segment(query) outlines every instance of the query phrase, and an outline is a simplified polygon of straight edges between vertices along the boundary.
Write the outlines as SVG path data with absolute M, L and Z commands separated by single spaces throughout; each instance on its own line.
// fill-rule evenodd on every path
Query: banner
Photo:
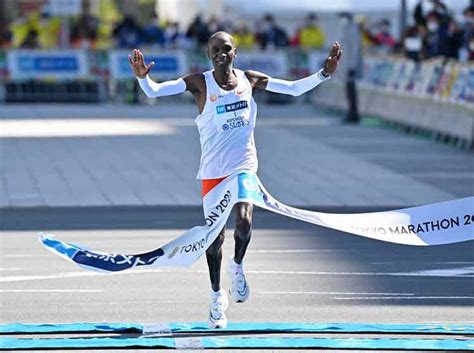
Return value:
M 86 78 L 89 74 L 89 70 L 86 50 L 64 50 L 58 51 L 26 50 L 20 49 L 18 50 L 12 50 L 7 52 L 7 64 L 10 77 L 13 80 L 44 79 L 59 79 L 57 80 Z
M 245 172 L 228 177 L 205 196 L 203 202 L 206 225 L 194 227 L 162 247 L 146 253 L 133 255 L 111 254 L 88 250 L 75 245 L 62 242 L 47 234 L 40 234 L 40 241 L 46 248 L 86 269 L 100 271 L 114 272 L 141 266 L 168 267 L 190 266 L 201 256 L 217 237 L 220 231 L 225 225 L 235 203 L 240 202 L 247 202 L 276 213 L 310 223 L 382 241 L 408 245 L 424 246 L 454 243 L 474 239 L 474 197 L 391 211 L 355 214 L 332 214 L 303 210 L 288 206 L 275 199 L 267 192 L 255 173 Z
M 144 55 L 146 63 L 155 62 L 151 72 L 152 76 L 159 80 L 166 80 L 175 79 L 184 75 L 187 74 L 188 70 L 185 53 L 186 52 L 179 50 L 167 51 L 151 52 L 144 51 Z M 133 79 L 134 77 L 129 63 L 128 56 L 133 52 L 130 50 L 114 50 L 110 52 L 109 59 L 111 78 L 116 79 Z
M 239 51 L 235 59 L 234 66 L 235 67 L 243 71 L 250 70 L 258 71 L 266 74 L 269 76 L 277 78 L 287 78 L 289 74 L 289 68 L 286 55 L 286 52 L 282 51 L 266 52 L 251 52 Z

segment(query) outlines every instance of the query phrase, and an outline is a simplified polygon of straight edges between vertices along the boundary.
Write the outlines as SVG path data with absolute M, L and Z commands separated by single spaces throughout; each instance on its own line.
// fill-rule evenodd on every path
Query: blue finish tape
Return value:
M 474 325 L 470 324 L 392 324 L 348 323 L 230 323 L 225 330 L 212 330 L 208 328 L 207 323 L 166 323 L 165 326 L 169 329 L 168 333 L 178 333 L 211 332 L 217 331 L 222 332 L 257 332 L 306 333 L 376 333 L 423 334 L 470 335 L 474 334 Z M 120 333 L 129 332 L 142 333 L 145 325 L 129 323 L 67 323 L 65 324 L 4 324 L 0 325 L 0 334 L 67 333 L 83 333 L 87 332 L 104 333 Z
M 4 338 L 0 339 L 0 350 L 40 349 L 72 349 L 95 348 L 212 348 L 224 349 L 228 348 L 241 349 L 249 348 L 258 349 L 301 348 L 314 349 L 318 348 L 349 349 L 364 349 L 431 350 L 474 350 L 474 340 L 444 339 L 390 339 L 386 338 L 374 339 L 359 338 L 355 339 L 327 338 L 259 338 L 197 337 L 177 339 L 173 338 L 150 338 L 109 337 L 105 338 L 74 338 L 26 339 Z

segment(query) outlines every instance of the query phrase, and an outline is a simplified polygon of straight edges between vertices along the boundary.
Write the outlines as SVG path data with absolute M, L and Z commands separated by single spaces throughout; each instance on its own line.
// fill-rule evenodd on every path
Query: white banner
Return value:
M 185 52 L 180 50 L 171 50 L 167 51 L 144 51 L 144 56 L 147 64 L 151 62 L 155 62 L 151 72 L 152 76 L 159 80 L 164 80 L 175 79 L 184 75 L 189 71 L 187 65 Z M 112 50 L 109 57 L 110 62 L 111 78 L 116 79 L 133 79 L 134 76 L 129 64 L 128 57 L 131 53 L 131 50 Z
M 7 51 L 7 64 L 10 78 L 14 80 L 39 79 L 77 79 L 87 77 L 89 73 L 89 69 L 86 50 L 63 50 L 59 51 L 27 50 L 20 49 Z
M 46 248 L 86 269 L 113 272 L 140 266 L 169 267 L 189 266 L 202 256 L 218 235 L 220 231 L 225 225 L 235 203 L 240 202 L 247 202 L 276 213 L 318 225 L 365 237 L 398 244 L 422 246 L 455 243 L 474 239 L 474 197 L 391 211 L 355 214 L 330 214 L 299 209 L 282 204 L 271 196 L 254 173 L 245 172 L 228 177 L 207 194 L 204 201 L 205 226 L 196 226 L 162 247 L 146 253 L 134 255 L 113 254 L 91 251 L 72 244 L 62 242 L 47 234 L 40 234 L 40 241 Z

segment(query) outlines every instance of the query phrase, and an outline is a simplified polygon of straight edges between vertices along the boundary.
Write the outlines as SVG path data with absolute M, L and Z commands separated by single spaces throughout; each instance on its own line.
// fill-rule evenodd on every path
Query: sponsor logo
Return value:
M 216 109 L 217 114 L 221 114 L 225 113 L 232 112 L 244 109 L 248 107 L 247 101 L 243 100 L 234 103 L 222 105 L 217 106 Z
M 213 95 L 210 96 L 210 100 L 213 102 L 217 100 L 219 98 L 217 96 L 213 94 Z
M 232 119 L 227 119 L 227 123 L 223 124 L 222 126 L 222 130 L 225 131 L 232 130 L 238 128 L 244 127 L 248 125 L 249 125 L 249 120 L 245 119 L 244 117 L 240 116 L 241 117 L 230 118 Z
M 80 250 L 71 258 L 74 262 L 88 266 L 103 269 L 109 271 L 121 271 L 133 267 L 153 264 L 158 258 L 164 255 L 164 251 L 160 248 L 144 254 L 138 255 L 112 254 L 98 253 L 82 249 Z
M 257 201 L 262 200 L 263 193 L 261 191 L 255 176 L 246 173 L 242 173 L 238 175 L 239 191 L 239 198 L 245 198 L 252 199 Z

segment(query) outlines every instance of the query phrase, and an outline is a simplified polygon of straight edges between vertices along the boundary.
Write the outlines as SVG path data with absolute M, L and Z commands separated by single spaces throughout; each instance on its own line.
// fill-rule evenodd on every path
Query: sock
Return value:
M 220 290 L 216 292 L 211 288 L 211 296 L 214 297 L 220 296 L 223 294 L 223 290 L 221 287 Z
M 231 261 L 231 268 L 234 270 L 241 270 L 243 266 L 243 260 L 241 264 L 238 264 L 236 263 L 234 258 L 232 256 Z

